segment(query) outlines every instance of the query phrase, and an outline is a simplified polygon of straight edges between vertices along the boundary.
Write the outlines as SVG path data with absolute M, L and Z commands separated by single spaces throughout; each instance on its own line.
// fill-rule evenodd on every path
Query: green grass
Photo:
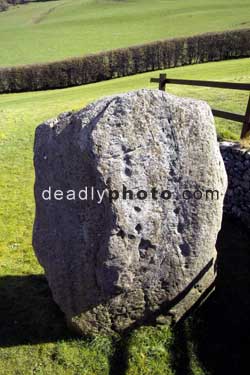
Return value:
M 128 343 L 129 350 L 127 362 L 127 370 L 126 375 L 163 375 L 161 374 L 170 375 L 174 375 L 171 354 L 172 341 L 173 339 L 171 330 L 165 326 L 160 327 L 144 327 L 135 332 L 130 339 Z
M 191 35 L 211 31 L 220 31 L 231 29 L 250 27 L 250 4 L 248 0 L 197 0 L 80 0 L 57 0 L 59 1 L 39 2 L 10 8 L 7 12 L 0 13 L 0 65 L 3 66 L 60 60 L 67 57 L 78 56 L 88 53 L 134 45 L 165 38 Z
M 2 220 L 0 224 L 0 266 L 1 274 L 25 274 L 42 272 L 32 255 L 31 242 L 31 230 L 33 219 L 34 206 L 33 201 L 33 179 L 32 150 L 35 127 L 43 121 L 65 111 L 78 109 L 100 97 L 139 88 L 156 88 L 157 85 L 148 83 L 151 76 L 157 76 L 159 72 L 153 72 L 74 88 L 59 90 L 29 93 L 0 95 L 0 145 L 1 149 L 0 156 L 1 173 L 0 184 L 0 216 Z M 176 68 L 168 70 L 169 77 L 174 77 L 242 82 L 250 82 L 249 59 L 243 59 Z M 179 95 L 207 99 L 212 106 L 221 109 L 244 113 L 249 93 L 240 91 L 168 85 L 167 91 Z M 240 133 L 241 124 L 216 119 L 218 134 L 224 138 L 237 139 Z
M 139 88 L 156 88 L 149 81 L 150 76 L 157 76 L 159 72 L 154 72 L 68 89 L 31 93 L 0 95 L 0 266 L 0 323 L 0 375 L 55 375 L 64 373 L 68 375 L 107 375 L 111 369 L 113 375 L 120 375 L 112 370 L 112 359 L 116 345 L 108 338 L 99 336 L 93 340 L 79 339 L 70 336 L 61 314 L 51 299 L 47 284 L 41 274 L 42 270 L 35 259 L 31 245 L 32 227 L 34 216 L 34 207 L 33 188 L 34 178 L 32 152 L 35 128 L 39 123 L 64 111 L 78 109 L 100 97 Z M 123 375 L 159 375 L 163 373 L 176 375 L 171 357 L 172 333 L 165 327 L 139 329 L 128 339 L 126 347 L 127 357 L 127 368 Z M 169 77 L 174 77 L 242 82 L 250 81 L 249 59 L 229 61 L 177 68 L 167 71 Z M 247 93 L 230 90 L 196 88 L 181 86 L 169 86 L 167 91 L 180 95 L 207 99 L 214 107 L 243 113 L 247 102 Z M 241 125 L 222 121 L 217 122 L 218 133 L 229 138 L 238 138 Z M 188 374 L 205 374 L 193 354 L 193 349 L 191 348 L 190 370 Z
M 65 341 L 59 341 L 55 343 L 49 343 L 45 345 L 36 345 L 38 346 L 24 345 L 21 347 L 12 347 L 7 350 L 0 349 L 0 375 L 6 375 L 64 375 L 109 375 L 109 365 L 107 351 L 107 345 L 111 347 L 110 343 L 107 338 L 105 343 L 102 337 L 88 342 L 76 339 Z M 98 343 L 96 348 L 96 343 Z

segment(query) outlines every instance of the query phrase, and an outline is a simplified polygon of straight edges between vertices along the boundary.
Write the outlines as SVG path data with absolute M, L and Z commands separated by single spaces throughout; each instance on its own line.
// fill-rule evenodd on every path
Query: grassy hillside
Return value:
M 38 2 L 12 8 L 0 14 L 0 65 L 5 66 L 38 62 L 52 61 L 99 51 L 128 46 L 171 37 L 190 35 L 208 31 L 219 31 L 229 29 L 235 29 L 250 26 L 250 5 L 249 0 L 201 0 L 122 0 L 60 0 L 58 1 Z
M 55 375 L 64 373 L 68 375 L 108 375 L 110 368 L 113 375 L 140 375 L 207 374 L 200 369 L 190 342 L 188 347 L 191 354 L 189 367 L 194 369 L 178 373 L 173 370 L 172 351 L 181 360 L 182 343 L 177 345 L 179 352 L 172 350 L 174 344 L 172 334 L 166 327 L 158 328 L 144 328 L 134 333 L 126 344 L 126 351 L 122 345 L 119 350 L 125 352 L 128 368 L 123 372 L 113 369 L 113 354 L 118 365 L 122 359 L 114 353 L 114 348 L 122 344 L 113 344 L 109 338 L 99 337 L 92 341 L 70 337 L 61 314 L 53 303 L 46 283 L 41 275 L 42 271 L 34 256 L 31 244 L 32 228 L 34 213 L 33 185 L 34 181 L 32 154 L 35 127 L 44 120 L 55 116 L 60 112 L 80 108 L 99 97 L 129 90 L 156 86 L 149 83 L 150 76 L 157 76 L 159 72 L 153 72 L 69 89 L 32 93 L 0 95 L 0 163 L 1 167 L 0 190 L 0 313 L 0 375 Z M 250 81 L 249 59 L 242 59 L 177 68 L 167 71 L 169 77 L 220 80 L 243 82 Z M 215 107 L 244 113 L 248 93 L 231 90 L 196 88 L 180 86 L 169 86 L 168 91 L 180 95 L 207 99 Z M 240 125 L 216 119 L 218 133 L 227 137 L 238 138 L 240 130 Z

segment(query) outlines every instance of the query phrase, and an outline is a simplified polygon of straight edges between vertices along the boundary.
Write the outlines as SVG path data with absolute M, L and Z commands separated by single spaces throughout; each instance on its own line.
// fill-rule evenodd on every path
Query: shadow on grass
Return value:
M 113 355 L 111 359 L 110 360 L 110 366 L 109 375 L 126 375 L 128 367 L 128 346 L 129 348 L 128 342 L 130 334 L 128 333 L 127 333 L 121 337 L 120 338 L 120 339 L 115 342 L 115 350 Z
M 28 344 L 35 344 L 43 342 L 51 342 L 60 339 L 66 339 L 72 337 L 65 323 L 64 317 L 53 300 L 46 280 L 43 275 L 30 275 L 28 276 L 7 276 L 0 278 L 0 347 L 4 347 Z
M 173 366 L 176 371 L 176 375 L 190 375 L 196 373 L 191 371 L 190 366 L 192 350 L 190 354 L 190 345 L 193 347 L 204 374 L 219 375 L 225 374 L 230 375 L 244 375 L 250 373 L 250 358 L 249 356 L 250 344 L 250 235 L 249 230 L 236 220 L 224 216 L 222 228 L 218 237 L 217 245 L 218 255 L 218 273 L 215 290 L 200 307 L 185 320 L 180 322 L 175 328 L 173 351 Z
M 244 375 L 250 373 L 249 357 L 250 341 L 250 237 L 249 230 L 238 222 L 230 218 L 224 218 L 222 228 L 218 238 L 217 246 L 218 254 L 218 273 L 215 291 L 210 294 L 206 300 L 185 319 L 179 322 L 174 329 L 172 353 L 172 366 L 176 375 L 208 374 L 213 375 L 231 374 Z M 7 276 L 0 279 L 0 346 L 5 347 L 17 345 L 41 343 L 73 338 L 65 323 L 64 317 L 53 300 L 45 277 L 41 275 L 32 275 L 30 276 Z M 128 344 L 129 332 L 121 340 L 114 343 L 116 349 L 113 357 L 110 362 L 110 375 L 122 375 L 126 373 L 129 349 Z M 192 368 L 192 357 L 194 352 L 204 372 L 195 372 Z

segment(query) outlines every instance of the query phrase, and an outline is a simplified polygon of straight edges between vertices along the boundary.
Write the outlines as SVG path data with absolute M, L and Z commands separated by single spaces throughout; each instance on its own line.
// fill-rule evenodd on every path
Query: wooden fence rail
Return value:
M 166 84 L 172 84 L 187 85 L 208 87 L 228 89 L 241 90 L 250 91 L 250 83 L 236 83 L 213 81 L 191 80 L 179 79 L 175 79 L 167 78 L 167 74 L 160 74 L 159 78 L 151 78 L 150 82 L 159 84 L 159 89 L 165 92 L 166 88 Z M 250 95 L 249 98 L 246 109 L 245 115 L 238 114 L 219 110 L 216 109 L 212 109 L 213 115 L 217 117 L 242 123 L 241 139 L 245 138 L 250 132 Z

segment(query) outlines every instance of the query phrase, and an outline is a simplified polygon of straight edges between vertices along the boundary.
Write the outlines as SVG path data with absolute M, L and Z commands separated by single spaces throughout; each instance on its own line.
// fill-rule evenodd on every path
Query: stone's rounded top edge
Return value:
M 49 119 L 38 125 L 37 128 L 43 126 L 48 127 L 52 129 L 61 122 L 70 121 L 73 116 L 76 118 L 80 118 L 95 106 L 103 104 L 105 110 L 105 105 L 107 105 L 114 101 L 118 100 L 119 101 L 127 98 L 133 99 L 133 97 L 142 97 L 140 96 L 151 97 L 155 99 L 159 98 L 161 100 L 163 99 L 167 102 L 172 103 L 181 104 L 185 106 L 191 106 L 195 105 L 197 108 L 202 107 L 211 110 L 211 109 L 208 103 L 202 100 L 187 97 L 183 97 L 175 95 L 169 93 L 158 89 L 153 89 L 143 88 L 129 91 L 124 93 L 120 93 L 108 96 L 102 97 L 88 104 L 84 107 L 78 110 L 74 111 L 68 111 L 60 113 L 58 116 Z
M 53 117 L 51 118 L 46 120 L 42 123 L 39 124 L 36 129 L 46 126 L 46 127 L 53 128 L 62 120 L 68 119 L 70 120 L 73 115 L 78 112 L 76 111 L 77 112 L 70 111 L 66 111 L 68 112 L 63 112 L 58 115 L 59 116 Z
M 158 97 L 161 99 L 163 98 L 172 100 L 177 102 L 179 101 L 183 103 L 184 104 L 196 104 L 206 106 L 210 108 L 209 104 L 206 101 L 189 97 L 180 96 L 172 94 L 171 93 L 154 88 L 155 89 L 144 88 L 140 88 L 142 89 L 137 89 L 129 91 L 124 93 L 120 93 L 109 96 L 103 97 L 92 103 L 93 104 L 97 103 L 104 100 L 108 100 L 122 99 L 128 97 L 147 95 L 150 95 L 154 97 Z M 88 107 L 89 106 L 86 107 L 82 109 L 84 109 Z

